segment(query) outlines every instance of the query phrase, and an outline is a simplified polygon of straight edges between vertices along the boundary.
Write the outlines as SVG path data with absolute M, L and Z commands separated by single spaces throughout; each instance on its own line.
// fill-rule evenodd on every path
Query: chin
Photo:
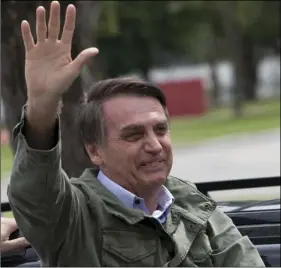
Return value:
M 164 184 L 168 176 L 166 172 L 156 172 L 158 173 L 146 174 L 145 179 L 146 177 L 146 184 L 153 188 L 155 187 L 159 187 Z

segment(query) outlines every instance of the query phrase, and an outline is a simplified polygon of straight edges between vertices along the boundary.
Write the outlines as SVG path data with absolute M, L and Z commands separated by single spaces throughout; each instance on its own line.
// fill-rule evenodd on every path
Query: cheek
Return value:
M 107 150 L 106 154 L 106 158 L 108 163 L 113 163 L 118 167 L 122 168 L 122 167 L 134 164 L 137 160 L 140 151 L 139 147 L 132 143 L 119 142 L 113 146 L 109 149 Z
M 131 164 L 130 165 L 133 163 L 136 163 L 138 159 L 140 156 L 141 149 L 135 144 L 126 144 L 126 145 L 123 152 L 124 152 L 124 157 L 125 157 L 127 162 Z
M 172 145 L 170 135 L 166 135 L 166 137 L 165 135 L 161 141 L 162 146 L 164 150 L 167 154 L 171 154 L 172 152 Z

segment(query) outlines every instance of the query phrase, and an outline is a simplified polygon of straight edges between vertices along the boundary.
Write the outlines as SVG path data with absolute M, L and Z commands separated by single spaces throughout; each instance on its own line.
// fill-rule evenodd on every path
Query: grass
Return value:
M 10 218 L 14 218 L 14 216 L 12 212 L 4 212 L 3 215 L 3 217 Z
M 194 143 L 231 134 L 239 134 L 263 131 L 276 128 L 280 128 L 280 99 L 270 100 L 246 104 L 243 110 L 244 115 L 240 118 L 234 118 L 232 109 L 228 108 L 223 108 L 215 110 L 201 117 L 185 118 L 187 117 L 173 119 L 171 123 L 171 134 L 174 144 L 178 145 L 190 143 Z
M 256 132 L 263 131 L 276 128 L 280 128 L 280 101 L 278 98 L 273 100 L 267 100 L 246 104 L 243 110 L 244 116 L 240 118 L 234 118 L 232 109 L 228 108 L 223 108 L 215 110 L 203 116 L 190 118 L 186 117 L 178 118 L 173 119 L 171 123 L 171 134 L 174 145 L 182 145 L 201 142 L 202 141 L 223 136 L 230 134 L 236 134 Z M 13 157 L 10 149 L 8 145 L 3 145 L 1 148 L 1 178 L 6 177 L 3 175 L 11 170 Z
M 13 155 L 11 150 L 9 146 L 10 145 L 1 145 L 1 179 L 4 178 L 5 178 L 5 174 L 11 171 L 13 162 Z

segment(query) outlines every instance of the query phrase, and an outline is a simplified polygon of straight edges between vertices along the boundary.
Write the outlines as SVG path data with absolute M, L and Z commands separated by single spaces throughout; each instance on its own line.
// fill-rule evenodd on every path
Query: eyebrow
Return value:
M 143 125 L 137 124 L 132 124 L 127 126 L 126 126 L 121 129 L 121 132 L 125 132 L 142 130 L 144 127 Z M 156 126 L 163 125 L 168 126 L 168 121 L 166 120 L 162 120 L 160 121 L 155 124 Z

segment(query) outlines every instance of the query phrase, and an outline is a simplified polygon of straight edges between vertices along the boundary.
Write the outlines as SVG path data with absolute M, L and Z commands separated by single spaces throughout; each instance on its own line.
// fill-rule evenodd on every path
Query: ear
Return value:
M 102 156 L 99 151 L 96 145 L 86 145 L 85 148 L 92 163 L 97 166 L 99 167 L 102 166 L 103 162 L 103 160 Z

